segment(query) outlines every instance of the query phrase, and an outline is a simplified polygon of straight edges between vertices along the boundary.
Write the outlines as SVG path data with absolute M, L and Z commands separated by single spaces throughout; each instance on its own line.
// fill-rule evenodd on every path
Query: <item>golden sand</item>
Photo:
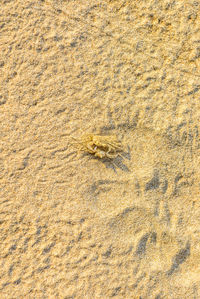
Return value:
M 200 3 L 196 1 L 169 0 L 157 1 L 105 1 L 1 0 L 0 20 L 0 202 L 1 241 L 0 246 L 0 297 L 11 299 L 27 298 L 104 299 L 110 298 L 129 299 L 169 299 L 200 298 L 200 141 L 199 137 L 200 105 Z M 124 152 L 110 161 L 78 153 L 70 141 L 72 137 L 78 138 L 84 134 L 93 134 L 117 136 L 124 146 Z

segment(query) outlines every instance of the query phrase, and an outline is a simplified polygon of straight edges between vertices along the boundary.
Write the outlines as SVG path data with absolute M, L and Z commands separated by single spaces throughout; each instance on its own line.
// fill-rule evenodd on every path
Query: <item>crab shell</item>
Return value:
M 106 157 L 111 159 L 117 157 L 118 153 L 118 152 L 122 150 L 122 147 L 120 143 L 117 139 L 116 136 L 102 136 L 89 134 L 82 137 L 81 142 L 83 149 L 94 155 L 99 158 L 104 158 Z

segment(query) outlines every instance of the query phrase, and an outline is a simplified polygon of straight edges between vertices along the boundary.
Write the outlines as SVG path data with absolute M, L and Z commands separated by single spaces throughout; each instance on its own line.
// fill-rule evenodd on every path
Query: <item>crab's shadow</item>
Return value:
M 119 169 L 125 172 L 130 172 L 130 171 L 126 164 L 124 163 L 125 159 L 130 160 L 131 160 L 131 158 L 130 147 L 128 146 L 126 151 L 121 152 L 117 157 L 112 159 L 108 158 L 99 159 L 98 157 L 92 156 L 91 159 L 94 159 L 99 161 L 104 164 L 106 168 L 110 168 L 114 170 L 114 172 L 117 172 L 117 169 Z

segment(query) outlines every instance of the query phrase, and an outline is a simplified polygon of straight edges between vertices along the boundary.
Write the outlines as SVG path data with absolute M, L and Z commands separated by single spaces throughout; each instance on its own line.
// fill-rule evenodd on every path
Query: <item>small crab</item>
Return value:
M 82 150 L 91 154 L 101 159 L 103 158 L 107 158 L 111 159 L 116 158 L 116 157 L 121 154 L 119 152 L 123 150 L 121 144 L 118 140 L 116 136 L 104 136 L 91 134 L 87 134 L 82 136 L 78 143 L 80 146 L 80 150 Z

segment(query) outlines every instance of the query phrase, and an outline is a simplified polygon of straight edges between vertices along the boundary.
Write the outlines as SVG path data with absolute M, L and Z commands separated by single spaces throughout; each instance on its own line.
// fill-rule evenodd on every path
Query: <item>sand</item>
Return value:
M 0 298 L 46 298 L 85 299 L 108 298 L 167 299 L 200 298 L 200 141 L 199 137 L 200 105 L 200 1 L 128 1 L 105 1 L 1 0 L 0 20 L 0 211 L 1 236 L 0 249 Z M 110 160 L 98 159 L 90 154 L 80 152 L 73 141 L 88 133 L 99 135 L 116 135 L 123 145 L 123 155 Z

